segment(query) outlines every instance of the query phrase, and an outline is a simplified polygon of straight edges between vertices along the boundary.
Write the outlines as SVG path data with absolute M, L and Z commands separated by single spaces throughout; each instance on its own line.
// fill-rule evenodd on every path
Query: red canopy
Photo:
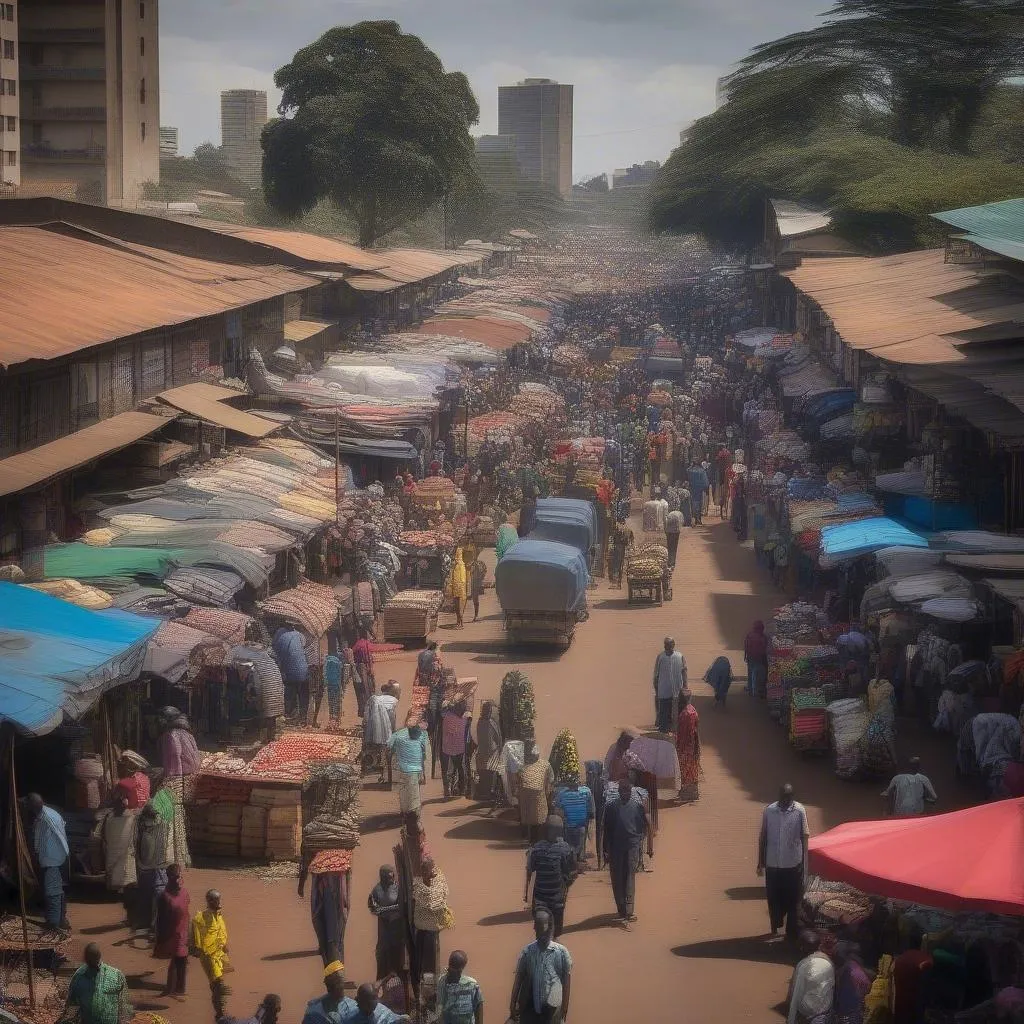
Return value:
M 1024 798 L 994 802 L 956 812 L 920 818 L 856 822 L 841 825 L 809 841 L 809 870 L 824 878 L 846 883 L 864 892 L 953 911 L 980 911 L 1024 915 Z

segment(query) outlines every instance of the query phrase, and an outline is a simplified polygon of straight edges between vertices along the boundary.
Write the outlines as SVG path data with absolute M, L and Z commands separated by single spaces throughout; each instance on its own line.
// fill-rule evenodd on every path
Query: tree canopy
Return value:
M 331 29 L 277 72 L 274 80 L 283 93 L 278 118 L 267 125 L 263 134 L 263 178 L 267 203 L 284 214 L 297 215 L 310 210 L 320 199 L 329 198 L 359 226 L 359 244 L 366 246 L 426 212 L 457 187 L 470 188 L 475 175 L 470 127 L 479 119 L 479 108 L 464 74 L 446 71 L 438 57 L 416 36 L 404 33 L 395 22 L 378 21 Z
M 819 27 L 758 46 L 726 82 L 727 102 L 710 115 L 695 122 L 660 173 L 651 192 L 650 219 L 657 229 L 698 231 L 726 244 L 749 244 L 760 238 L 766 198 L 776 197 L 829 207 L 838 231 L 871 251 L 897 251 L 936 239 L 930 212 L 1011 197 L 1024 193 L 1024 150 L 1020 142 L 1024 91 L 1006 81 L 1024 72 L 1024 5 L 1017 0 L 838 0 Z

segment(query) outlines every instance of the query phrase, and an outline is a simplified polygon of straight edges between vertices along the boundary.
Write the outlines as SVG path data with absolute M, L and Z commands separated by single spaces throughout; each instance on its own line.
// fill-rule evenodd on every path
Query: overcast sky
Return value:
M 475 134 L 495 133 L 497 126 L 497 87 L 529 77 L 547 77 L 575 85 L 574 175 L 576 179 L 649 159 L 665 160 L 686 124 L 714 108 L 715 81 L 754 44 L 813 24 L 828 0 L 166 0 L 161 6 L 161 124 L 178 126 L 182 154 L 207 140 L 219 143 L 219 92 L 227 87 L 268 89 L 271 108 L 277 105 L 272 73 L 330 26 L 366 20 L 392 19 L 436 50 L 447 68 L 467 73 L 482 111 Z

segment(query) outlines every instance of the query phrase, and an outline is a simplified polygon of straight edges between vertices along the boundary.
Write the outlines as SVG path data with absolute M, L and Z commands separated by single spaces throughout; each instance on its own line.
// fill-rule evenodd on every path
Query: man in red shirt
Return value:
M 919 925 L 912 924 L 909 932 L 907 950 L 896 957 L 893 963 L 893 1024 L 913 1024 L 920 1019 L 919 1008 L 925 979 L 934 964 L 931 956 L 922 950 L 923 932 Z

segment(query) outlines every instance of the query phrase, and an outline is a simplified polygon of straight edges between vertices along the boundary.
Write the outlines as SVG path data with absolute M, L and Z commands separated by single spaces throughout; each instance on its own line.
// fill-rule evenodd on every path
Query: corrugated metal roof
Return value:
M 991 572 L 1024 573 L 1024 554 L 1009 552 L 993 552 L 980 554 L 948 552 L 944 556 L 945 562 L 956 567 Z
M 1020 242 L 971 234 L 964 234 L 957 237 L 967 241 L 980 248 L 997 255 L 1017 261 L 1024 262 L 1024 242 Z
M 1024 243 L 1024 199 L 1018 198 L 976 206 L 940 212 L 932 215 L 936 219 L 951 226 L 985 238 Z
M 831 227 L 831 214 L 826 210 L 810 208 L 788 200 L 773 199 L 769 200 L 774 211 L 780 238 L 794 238 L 826 230 Z
M 204 383 L 194 383 L 169 390 L 160 394 L 159 399 L 176 408 L 199 418 L 253 438 L 262 438 L 279 429 L 281 425 L 224 404 L 226 400 L 240 396 L 238 391 Z
M 945 263 L 944 249 L 871 259 L 856 258 L 824 259 L 806 263 L 784 274 L 796 287 L 815 300 L 832 320 L 843 341 L 852 348 L 867 351 L 883 359 L 901 363 L 938 364 L 959 358 L 953 346 L 959 340 L 942 337 L 1001 324 L 1024 323 L 1024 303 L 983 279 L 971 267 Z M 1009 333 L 1019 333 L 1020 327 L 1007 327 Z
M 198 259 L 143 246 L 107 242 L 80 232 L 72 235 L 42 227 L 0 226 L 0 276 L 5 284 L 0 295 L 0 366 L 31 360 L 55 358 L 124 337 L 217 314 L 319 284 L 316 278 L 277 266 L 245 266 Z
M 981 581 L 996 594 L 1019 609 L 1024 611 L 1024 580 L 996 578 L 988 578 Z
M 526 325 L 512 321 L 503 320 L 493 317 L 478 317 L 450 318 L 438 317 L 426 321 L 417 328 L 417 333 L 460 338 L 481 343 L 493 349 L 503 350 L 528 341 L 532 333 Z
M 316 320 L 297 320 L 284 323 L 284 339 L 294 343 L 306 341 L 327 330 L 335 325 L 331 322 Z
M 187 222 L 218 233 L 242 238 L 253 243 L 266 246 L 308 262 L 343 266 L 365 271 L 380 269 L 388 264 L 384 258 L 337 237 L 327 237 L 305 232 L 264 228 L 204 219 L 189 218 Z
M 970 379 L 924 367 L 903 367 L 898 374 L 905 382 L 933 399 L 983 432 L 992 434 L 1016 446 L 1024 443 L 1024 413 L 1013 404 L 989 392 L 980 384 Z
M 133 411 L 123 413 L 44 445 L 0 460 L 0 497 L 40 485 L 60 474 L 117 451 L 152 434 L 170 422 L 177 414 L 162 416 Z
M 345 283 L 357 291 L 373 293 L 384 293 L 403 287 L 406 282 L 400 282 L 393 279 L 375 274 L 361 274 L 346 279 Z

